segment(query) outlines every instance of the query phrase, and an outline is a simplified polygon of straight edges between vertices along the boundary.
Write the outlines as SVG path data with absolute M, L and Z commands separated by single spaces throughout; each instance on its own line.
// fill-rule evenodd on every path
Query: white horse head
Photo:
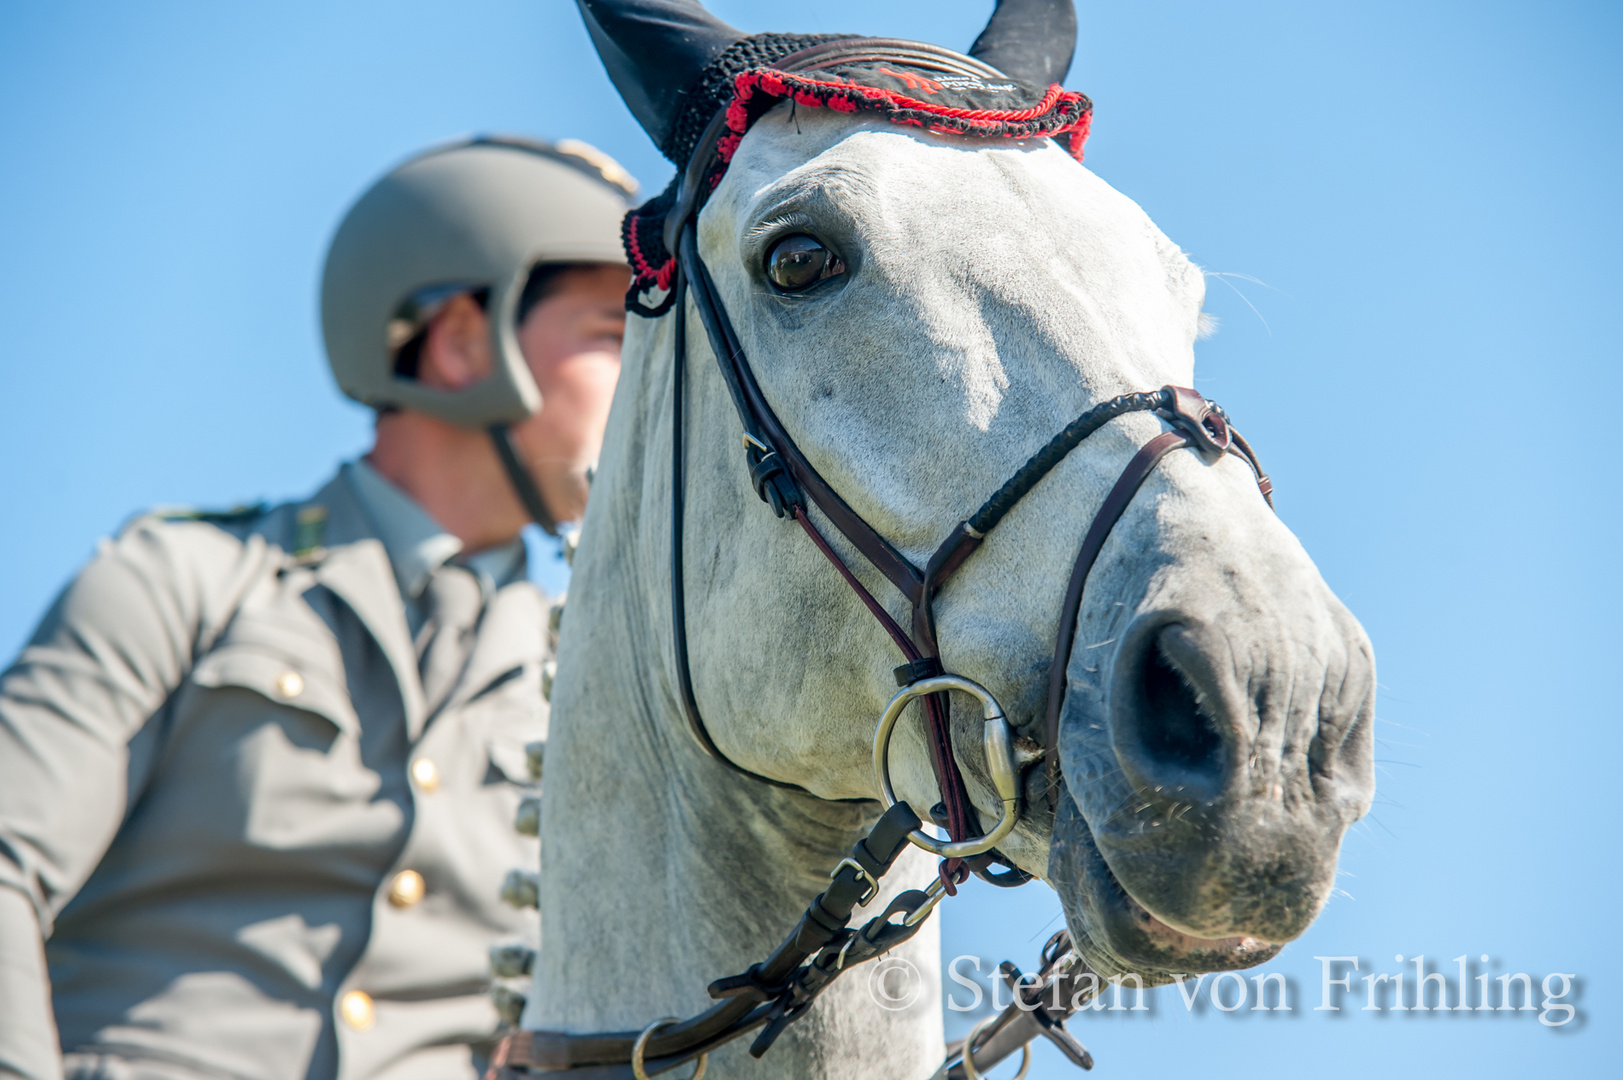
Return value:
M 894 691 L 895 646 L 803 532 L 762 507 L 741 462 L 739 418 L 693 308 L 632 322 L 602 467 L 595 482 L 560 659 L 545 799 L 542 956 L 531 1023 L 578 1032 L 629 1026 L 706 1003 L 697 989 L 774 944 L 874 810 L 876 792 L 871 752 L 876 718 Z M 781 104 L 751 126 L 698 218 L 697 245 L 766 399 L 806 458 L 848 504 L 917 566 L 1037 449 L 1090 406 L 1123 393 L 1191 383 L 1204 276 L 1139 208 L 1050 140 L 950 137 L 873 116 Z M 1088 578 L 1067 670 L 1058 744 L 1064 784 L 1051 788 L 1041 767 L 1025 773 L 1021 821 L 999 852 L 1059 891 L 1078 950 L 1103 975 L 1134 971 L 1146 979 L 1258 964 L 1307 928 L 1330 892 L 1341 836 L 1372 799 L 1373 658 L 1369 642 L 1235 456 L 1175 452 L 1161 461 L 1113 530 Z M 936 630 L 944 666 L 989 688 L 1020 735 L 1039 745 L 1061 602 L 1081 536 L 1134 451 L 1168 428 L 1153 412 L 1113 420 L 1041 479 L 939 593 Z M 697 70 L 742 36 L 683 0 L 581 0 L 611 73 L 646 128 L 669 147 Z M 939 1031 L 927 1009 L 893 1017 L 866 1006 L 859 989 L 830 994 L 782 1056 L 784 1075 L 906 1075 Z M 739 769 L 804 790 L 791 792 L 741 776 L 701 752 L 684 722 L 669 605 L 672 361 L 676 320 L 687 319 L 685 606 L 694 696 L 716 751 Z M 1070 51 L 1063 24 L 1043 49 L 993 22 L 978 55 L 1015 76 L 1062 76 Z M 904 721 L 890 752 L 896 794 L 921 810 L 942 799 L 919 727 Z M 953 742 L 981 821 L 1000 814 L 980 745 L 981 711 L 954 697 Z M 895 591 L 814 509 L 810 514 L 859 578 L 905 625 L 907 608 Z M 771 269 L 789 241 L 820 269 L 807 288 L 782 288 Z M 634 958 L 642 980 L 607 994 L 594 971 Z M 908 956 L 933 977 L 928 937 Z M 1054 9 L 1056 4 L 1001 4 L 998 15 Z M 918 887 L 930 870 L 916 859 L 904 865 Z

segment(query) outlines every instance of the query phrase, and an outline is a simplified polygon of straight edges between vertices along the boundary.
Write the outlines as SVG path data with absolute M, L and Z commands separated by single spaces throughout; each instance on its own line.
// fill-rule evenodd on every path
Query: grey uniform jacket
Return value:
M 523 579 L 490 590 L 464 674 L 435 716 L 427 715 L 408 618 L 410 582 L 399 563 L 435 550 L 432 536 L 392 563 L 360 481 L 384 483 L 362 465 L 351 465 L 310 500 L 224 521 L 141 518 L 104 546 L 58 599 L 15 664 L 0 676 L 0 900 L 0 1031 L 0 1071 L 47 1078 L 59 1068 L 53 1051 L 41 1061 L 42 1033 L 17 1021 L 47 989 L 24 958 L 46 934 L 49 975 L 68 1077 L 277 1080 L 470 1077 L 498 1019 L 488 993 L 488 946 L 534 936 L 534 911 L 520 913 L 498 899 L 506 871 L 537 864 L 537 844 L 512 828 L 525 776 L 523 744 L 545 734 L 539 671 L 547 648 L 545 598 Z M 441 553 L 454 554 L 457 541 L 441 534 Z M 324 511 L 320 549 L 308 548 Z

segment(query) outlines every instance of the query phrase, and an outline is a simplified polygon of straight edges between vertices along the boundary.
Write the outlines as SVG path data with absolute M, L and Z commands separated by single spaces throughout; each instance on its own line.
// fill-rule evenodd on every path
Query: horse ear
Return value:
M 696 0 L 576 0 L 594 45 L 613 83 L 639 123 L 662 148 L 681 109 L 683 93 L 719 54 L 746 35 L 711 15 Z
M 969 55 L 996 68 L 1012 78 L 1040 87 L 1063 81 L 1072 63 L 1077 37 L 1077 19 L 1073 0 L 998 0 L 992 17 L 969 51 Z

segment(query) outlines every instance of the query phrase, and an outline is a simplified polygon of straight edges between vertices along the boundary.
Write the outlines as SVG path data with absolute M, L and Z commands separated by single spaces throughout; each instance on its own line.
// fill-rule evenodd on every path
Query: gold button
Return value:
M 346 1025 L 357 1031 L 368 1030 L 375 1022 L 375 1008 L 372 998 L 365 992 L 353 990 L 343 995 L 339 1003 L 339 1013 Z
M 437 766 L 432 760 L 425 757 L 421 757 L 412 762 L 410 771 L 413 780 L 419 789 L 426 793 L 436 791 L 440 784 L 440 777 Z
M 293 670 L 287 670 L 278 675 L 275 681 L 275 689 L 278 695 L 287 699 L 291 699 L 300 695 L 304 688 L 304 681 L 299 673 Z
M 388 898 L 393 905 L 401 908 L 410 907 L 424 898 L 426 887 L 423 877 L 417 871 L 408 869 L 400 872 L 392 879 L 388 893 Z

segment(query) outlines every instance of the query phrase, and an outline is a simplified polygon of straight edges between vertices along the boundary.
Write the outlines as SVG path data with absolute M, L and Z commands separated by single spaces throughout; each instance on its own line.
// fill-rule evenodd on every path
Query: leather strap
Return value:
M 910 915 L 926 902 L 926 893 L 913 889 L 900 894 L 885 911 L 854 932 L 847 926 L 857 906 L 869 899 L 908 843 L 908 833 L 920 827 L 919 819 L 904 802 L 892 806 L 834 871 L 829 886 L 812 901 L 798 923 L 768 958 L 743 973 L 711 982 L 708 993 L 719 1003 L 703 1013 L 660 1029 L 648 1042 L 644 1065 L 651 1074 L 675 1066 L 750 1032 L 765 1028 L 750 1049 L 759 1058 L 783 1030 L 808 1009 L 819 993 L 845 970 L 890 950 L 915 934 L 923 921 L 910 925 L 890 921 L 895 914 Z M 570 1071 L 576 1080 L 632 1080 L 631 1056 L 640 1032 L 577 1034 L 540 1030 L 512 1032 L 497 1047 L 487 1079 L 515 1075 L 514 1069 L 548 1072 Z
M 922 573 L 842 499 L 802 454 L 765 399 L 708 272 L 697 252 L 692 223 L 683 232 L 680 248 L 683 269 L 691 281 L 697 307 L 734 398 L 747 434 L 780 457 L 793 477 L 843 535 L 915 605 L 921 596 Z M 779 516 L 792 516 L 792 509 L 787 507 Z
M 516 495 L 532 520 L 550 535 L 557 536 L 557 523 L 548 509 L 531 473 L 522 461 L 508 424 L 496 424 L 487 429 L 505 473 Z
M 680 236 L 677 290 L 690 291 L 743 427 L 746 458 L 757 493 L 779 517 L 796 517 L 809 528 L 802 504 L 808 496 L 849 541 L 905 595 L 914 606 L 914 628 L 931 620 L 917 613 L 924 596 L 923 575 L 834 491 L 803 455 L 766 402 L 706 267 L 697 254 L 695 228 L 690 219 Z M 947 704 L 939 694 L 925 700 L 931 759 L 947 812 L 947 832 L 957 841 L 979 834 L 979 826 L 952 748 Z M 685 621 L 679 588 L 673 588 L 673 615 L 684 709 L 691 729 L 708 752 L 722 758 L 707 733 L 693 697 L 685 638 Z M 933 634 L 921 641 L 916 629 L 911 649 L 902 649 L 909 661 L 935 655 Z M 673 532 L 673 577 L 681 577 L 681 537 Z M 850 583 L 855 578 L 825 543 L 821 547 Z M 744 770 L 728 760 L 734 769 L 782 787 L 796 786 Z M 683 488 L 673 486 L 674 506 L 683 502 Z M 685 327 L 678 326 L 677 339 L 685 350 Z M 869 595 L 866 600 L 871 611 L 884 610 Z
M 1080 604 L 1087 577 L 1112 529 L 1144 482 L 1162 458 L 1174 449 L 1191 445 L 1188 437 L 1179 430 L 1157 435 L 1135 454 L 1101 505 L 1084 537 L 1071 574 L 1063 603 L 1053 662 L 1051 666 L 1045 723 L 1045 753 L 1051 787 L 1057 784 L 1059 776 L 1058 745 L 1059 718 L 1066 685 L 1066 671 L 1074 639 Z
M 672 632 L 679 701 L 690 733 L 708 755 L 738 774 L 784 789 L 804 791 L 800 786 L 747 770 L 722 753 L 709 735 L 698 707 L 693 687 L 685 622 L 685 575 L 684 571 L 686 474 L 685 465 L 686 332 L 687 328 L 686 297 L 689 291 L 687 275 L 679 269 L 673 284 L 676 315 L 673 330 L 674 344 L 671 423 L 672 429 L 670 574 Z M 742 399 L 734 393 L 735 407 L 741 407 Z

